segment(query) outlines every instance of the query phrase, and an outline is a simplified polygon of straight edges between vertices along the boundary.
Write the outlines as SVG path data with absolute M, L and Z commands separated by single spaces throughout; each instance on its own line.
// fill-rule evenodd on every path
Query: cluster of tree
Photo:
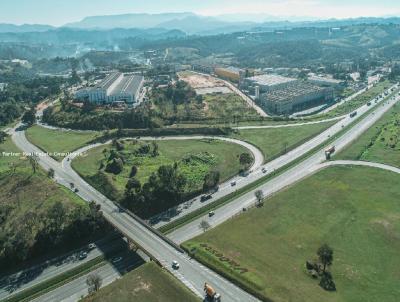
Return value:
M 134 212 L 142 218 L 148 218 L 156 214 L 166 210 L 180 203 L 182 199 L 187 179 L 183 174 L 179 172 L 178 166 L 176 163 L 173 165 L 168 165 L 159 167 L 158 171 L 150 176 L 149 181 L 142 186 L 137 179 L 131 178 L 127 183 L 124 197 L 122 201 L 123 206 Z
M 85 106 L 83 108 L 79 108 L 64 102 L 62 110 L 56 110 L 52 107 L 47 108 L 44 112 L 42 120 L 49 124 L 61 127 L 76 129 L 93 130 L 102 130 L 122 128 L 133 129 L 156 128 L 160 126 L 157 120 L 152 118 L 152 112 L 149 105 L 144 104 L 136 108 L 120 112 L 103 111 L 98 112 Z
M 17 118 L 20 117 L 24 110 L 22 104 L 20 104 L 13 102 L 3 102 L 5 103 L 0 103 L 0 126 L 2 126 L 6 125 L 10 123 Z
M 331 266 L 333 262 L 333 249 L 329 246 L 327 244 L 323 244 L 317 251 L 318 258 L 318 262 L 306 261 L 306 267 L 309 273 L 312 277 L 316 279 L 320 277 L 320 281 L 319 285 L 324 289 L 328 291 L 336 291 L 336 286 L 333 280 L 332 274 L 326 269 Z
M 101 231 L 105 231 L 109 226 L 104 219 L 99 205 L 91 202 L 88 207 L 75 207 L 72 210 L 61 202 L 56 202 L 45 212 L 39 215 L 34 211 L 29 211 L 23 216 L 16 220 L 12 228 L 7 230 L 1 228 L 1 220 L 0 223 L 0 253 L 2 262 L 17 263 L 46 252 L 50 249 L 59 246 L 75 242 L 93 235 Z
M 188 103 L 195 100 L 202 102 L 202 97 L 196 97 L 196 93 L 194 89 L 190 85 L 183 81 L 178 81 L 174 84 L 170 84 L 166 87 L 153 89 L 152 99 L 157 105 L 164 102 L 171 103 L 177 105 L 181 104 Z
M 65 79 L 58 78 L 54 77 L 37 77 L 22 82 L 18 81 L 12 83 L 8 83 L 7 88 L 3 91 L 0 92 L 0 103 L 4 102 L 31 103 L 35 104 L 53 95 L 59 94 L 61 91 L 61 85 L 65 84 Z

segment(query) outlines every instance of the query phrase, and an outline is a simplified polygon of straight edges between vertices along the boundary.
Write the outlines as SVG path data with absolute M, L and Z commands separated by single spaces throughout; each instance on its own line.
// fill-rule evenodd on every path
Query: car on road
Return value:
M 123 257 L 119 256 L 120 257 L 115 257 L 112 259 L 112 263 L 115 264 L 121 262 L 123 259 Z
M 96 245 L 94 243 L 90 243 L 88 246 L 88 250 L 92 250 L 96 248 Z
M 78 255 L 79 260 L 83 260 L 83 259 L 87 258 L 88 254 L 87 252 L 83 252 L 79 253 L 79 257 Z
M 180 265 L 175 259 L 172 263 L 172 268 L 177 270 L 178 268 L 179 270 Z
M 236 184 L 236 181 L 232 181 L 230 184 L 232 185 L 230 186 L 236 186 L 237 182 Z
M 267 171 L 267 169 L 266 168 L 262 168 L 262 173 L 264 173 L 264 175 Z
M 212 217 L 216 214 L 215 213 L 214 211 L 210 211 L 208 215 L 210 216 L 208 217 Z
M 204 202 L 212 198 L 212 195 L 210 194 L 205 194 L 207 195 L 202 195 L 200 199 L 201 202 Z

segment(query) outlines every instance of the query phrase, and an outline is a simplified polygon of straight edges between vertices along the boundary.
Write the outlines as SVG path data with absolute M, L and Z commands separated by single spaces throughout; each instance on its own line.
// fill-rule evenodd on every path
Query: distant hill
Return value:
M 98 44 L 107 45 L 113 45 L 120 40 L 128 38 L 139 38 L 145 40 L 155 40 L 173 38 L 178 38 L 186 36 L 186 34 L 178 30 L 173 30 L 157 28 L 145 29 L 125 29 L 119 28 L 107 30 L 88 30 L 64 28 L 42 32 L 3 33 L 0 33 L 0 42 L 24 43 L 37 44 L 43 43 L 46 44 L 50 43 L 55 45 L 72 44 L 84 44 L 88 45 L 93 44 L 93 46 Z
M 186 13 L 141 14 L 131 14 L 88 17 L 79 22 L 66 24 L 64 27 L 72 28 L 87 29 L 137 28 L 142 29 L 158 27 L 157 28 L 175 29 L 180 30 L 188 34 L 212 35 L 214 34 L 238 32 L 243 31 L 281 29 L 304 27 L 337 27 L 361 24 L 400 24 L 400 18 L 396 17 L 388 18 L 366 18 L 344 19 L 314 20 L 304 21 L 305 18 L 288 17 L 287 20 L 283 17 L 275 17 L 264 14 L 246 14 L 224 15 L 212 17 L 198 15 L 190 12 Z
M 0 23 L 0 33 L 12 33 L 33 32 L 42 32 L 54 29 L 55 28 L 49 25 L 31 24 L 16 25 L 12 24 Z
M 64 27 L 76 28 L 85 29 L 101 29 L 124 28 L 147 28 L 160 27 L 159 24 L 173 20 L 178 20 L 195 15 L 192 13 L 174 13 L 152 14 L 148 14 L 142 13 L 140 14 L 127 14 L 119 15 L 97 16 L 93 16 L 87 17 L 82 20 L 78 22 L 65 24 Z

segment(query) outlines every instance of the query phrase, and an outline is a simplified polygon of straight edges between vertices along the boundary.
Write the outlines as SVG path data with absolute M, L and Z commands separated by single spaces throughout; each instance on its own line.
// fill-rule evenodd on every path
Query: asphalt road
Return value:
M 162 239 L 126 213 L 120 212 L 115 204 L 86 183 L 79 175 L 67 166 L 62 165 L 43 153 L 38 163 L 45 169 L 53 168 L 55 172 L 55 177 L 58 182 L 68 187 L 70 183 L 74 183 L 75 187 L 80 190 L 77 194 L 87 201 L 93 200 L 100 204 L 105 218 L 125 235 L 131 239 L 153 256 L 167 269 L 189 288 L 199 296 L 203 296 L 202 291 L 204 282 L 211 283 L 222 296 L 225 301 L 258 301 L 256 299 L 234 285 L 203 266 L 185 254 L 179 252 Z M 317 171 L 318 164 L 324 161 L 325 157 L 323 149 L 294 167 L 258 188 L 263 190 L 265 197 Z M 354 120 L 358 120 L 362 114 L 371 108 L 374 104 L 370 107 L 364 106 L 358 109 L 358 115 L 352 119 L 348 117 L 333 126 L 320 135 L 275 161 L 268 168 L 278 168 L 300 156 L 298 152 L 306 153 L 315 146 L 327 140 L 332 135 L 339 132 L 343 126 L 350 124 Z M 388 105 L 377 104 L 375 112 L 362 119 L 347 132 L 334 142 L 338 151 L 360 135 L 381 117 L 396 101 L 391 100 Z M 209 220 L 213 226 L 223 222 L 241 211 L 241 209 L 254 203 L 254 192 L 251 192 L 216 210 L 216 215 Z M 199 224 L 202 219 L 208 219 L 207 215 L 179 229 L 169 236 L 179 243 L 200 233 Z M 12 139 L 18 147 L 26 152 L 34 152 L 41 154 L 40 150 L 27 141 L 24 132 L 18 132 L 12 131 Z M 244 178 L 242 182 L 250 183 L 263 176 L 260 168 Z M 177 260 L 181 266 L 178 272 L 171 268 L 172 260 Z
M 56 302 L 73 302 L 77 301 L 88 294 L 88 287 L 86 283 L 87 277 L 91 274 L 98 274 L 102 280 L 102 287 L 106 286 L 122 276 L 125 272 L 129 271 L 143 263 L 144 261 L 133 255 L 125 256 L 120 262 L 114 264 L 112 263 L 108 263 L 95 270 L 76 279 L 64 285 L 37 298 L 31 301 L 50 302 L 58 301 Z
M 144 141 L 159 140 L 189 140 L 212 139 L 238 144 L 248 149 L 253 156 L 254 161 L 249 170 L 257 170 L 262 166 L 264 159 L 262 152 L 255 146 L 246 142 L 234 139 L 222 137 L 204 136 L 168 136 L 166 137 L 142 137 L 139 139 Z M 190 200 L 189 200 L 178 206 L 170 209 L 150 219 L 157 222 L 152 225 L 157 228 L 200 208 L 205 205 L 200 200 L 200 196 L 198 196 Z M 62 166 L 72 172 L 71 163 L 75 157 L 85 153 L 93 148 L 112 143 L 109 140 L 108 142 L 89 145 L 75 151 L 70 155 L 64 158 L 62 162 Z M 231 182 L 241 182 L 242 178 L 241 176 L 235 176 L 220 185 L 220 191 L 217 196 L 221 195 L 222 196 L 231 191 Z M 129 138 L 125 139 L 129 141 Z
M 200 297 L 203 297 L 203 290 L 204 282 L 208 282 L 214 286 L 217 291 L 221 293 L 225 301 L 240 302 L 259 301 L 247 293 L 195 261 L 190 259 L 186 254 L 182 254 L 169 244 L 126 213 L 120 212 L 118 207 L 110 200 L 89 185 L 74 171 L 65 167 L 47 155 L 27 140 L 23 131 L 12 131 L 12 138 L 17 147 L 27 153 L 34 153 L 39 155 L 39 164 L 46 170 L 53 168 L 55 172 L 55 180 L 59 183 L 69 188 L 71 182 L 79 190 L 78 195 L 85 200 L 92 201 L 92 200 L 101 205 L 104 217 L 121 232 L 158 260 L 161 264 L 173 274 L 190 289 Z M 172 269 L 171 264 L 176 259 L 180 264 L 179 272 Z
M 48 260 L 43 263 L 1 278 L 0 281 L 0 300 L 13 296 L 21 291 L 53 278 L 65 272 L 77 267 L 106 253 L 119 251 L 125 248 L 123 240 L 120 236 L 114 236 L 114 237 L 96 242 L 96 247 L 90 251 L 87 246 L 82 248 L 58 257 Z M 79 254 L 84 251 L 88 253 L 86 259 L 79 259 Z
M 363 166 L 381 169 L 400 174 L 400 168 L 384 164 L 373 162 L 364 161 L 344 160 L 333 160 L 335 161 L 330 161 L 320 164 L 320 167 L 323 168 L 333 166 L 340 166 L 344 165 L 357 166 Z
M 189 223 L 169 234 L 168 237 L 177 243 L 181 243 L 194 237 L 201 234 L 202 230 L 199 227 L 201 220 L 207 220 L 212 228 L 241 213 L 243 209 L 254 205 L 256 201 L 254 193 L 257 190 L 262 190 L 265 197 L 268 197 L 312 174 L 324 167 L 322 164 L 326 159 L 324 150 L 320 150 L 300 163 L 264 184 L 249 192 L 241 196 L 235 200 L 215 210 L 215 214 L 212 218 L 205 215 Z M 400 99 L 397 97 L 388 101 L 377 104 L 374 111 L 362 119 L 344 134 L 334 141 L 331 145 L 335 146 L 336 152 L 341 150 L 357 138 L 369 128 Z M 324 142 L 323 136 L 332 135 L 351 122 L 351 118 L 346 118 L 323 133 L 322 136 L 317 137 L 318 144 Z M 372 107 L 358 109 L 358 117 L 367 110 Z M 257 177 L 253 175 L 248 176 L 253 179 L 251 182 Z

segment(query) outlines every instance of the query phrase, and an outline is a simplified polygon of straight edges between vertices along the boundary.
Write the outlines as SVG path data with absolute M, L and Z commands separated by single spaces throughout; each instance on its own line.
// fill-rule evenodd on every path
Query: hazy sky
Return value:
M 0 23 L 35 23 L 59 25 L 74 21 L 78 21 L 87 16 L 146 12 L 150 13 L 190 11 L 205 15 L 212 15 L 238 13 L 262 13 L 279 16 L 293 16 L 325 18 L 343 18 L 363 16 L 400 16 L 400 0 L 394 0 L 0 0 Z

